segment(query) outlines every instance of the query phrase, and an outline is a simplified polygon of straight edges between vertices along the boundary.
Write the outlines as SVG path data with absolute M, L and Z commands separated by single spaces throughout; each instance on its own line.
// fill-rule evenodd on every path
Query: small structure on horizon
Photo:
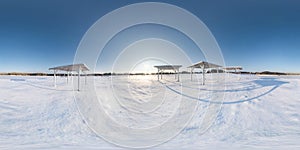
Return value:
M 49 68 L 49 70 L 53 70 L 54 74 L 54 85 L 56 88 L 56 75 L 58 71 L 66 71 L 67 73 L 67 83 L 69 79 L 69 74 L 73 72 L 73 71 L 77 72 L 78 78 L 78 92 L 80 89 L 80 74 L 82 71 L 85 75 L 85 83 L 86 81 L 86 75 L 85 71 L 89 71 L 89 68 L 84 64 L 74 64 L 70 65 L 60 66 L 57 67 Z
M 195 68 L 201 68 L 202 70 L 202 85 L 205 85 L 205 73 L 206 69 L 214 68 L 217 69 L 218 72 L 219 68 L 223 67 L 222 66 L 215 64 L 204 61 L 200 61 L 200 62 L 194 64 L 188 67 L 189 68 L 191 68 L 191 81 L 192 79 L 193 72 Z
M 183 66 L 181 65 L 161 65 L 157 66 L 153 66 L 158 69 L 157 76 L 159 81 L 159 74 L 161 75 L 161 79 L 162 79 L 162 75 L 163 71 L 167 70 L 171 70 L 174 71 L 175 75 L 175 80 L 176 78 L 179 83 L 179 68 Z
M 244 69 L 240 66 L 226 66 L 228 67 L 223 67 L 223 68 L 225 71 L 229 71 L 234 70 L 236 74 L 237 71 L 240 71 Z

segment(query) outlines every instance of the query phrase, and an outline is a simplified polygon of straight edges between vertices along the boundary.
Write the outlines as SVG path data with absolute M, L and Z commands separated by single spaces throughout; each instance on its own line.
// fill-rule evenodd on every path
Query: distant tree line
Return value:
M 156 75 L 159 73 L 121 73 L 107 72 L 105 73 L 90 73 L 86 74 L 88 76 L 110 76 L 127 75 Z M 239 72 L 230 72 L 228 73 L 244 74 L 263 75 L 300 75 L 300 73 L 291 73 L 273 72 L 269 71 L 257 72 L 250 72 L 243 71 Z M 8 73 L 0 73 L 0 75 L 7 75 L 24 76 L 54 76 L 54 74 L 52 73 L 31 73 L 15 72 L 12 72 Z M 213 69 L 206 72 L 207 73 L 224 73 L 224 71 L 222 70 L 215 70 Z M 56 76 L 67 76 L 67 73 L 57 73 Z M 173 72 L 162 72 L 158 74 L 176 74 Z M 183 71 L 179 73 L 182 74 L 189 74 L 191 73 L 187 71 Z M 200 74 L 203 72 L 199 71 L 201 72 L 193 72 L 193 74 Z M 75 74 L 68 74 L 71 76 L 77 76 L 76 72 Z M 81 74 L 81 76 L 84 76 L 85 74 Z

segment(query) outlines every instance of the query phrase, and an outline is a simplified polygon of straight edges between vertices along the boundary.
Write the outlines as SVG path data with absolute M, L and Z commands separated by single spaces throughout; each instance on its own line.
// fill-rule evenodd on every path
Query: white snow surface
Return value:
M 215 82 L 207 76 L 207 85 L 201 85 L 196 81 L 190 81 L 190 75 L 181 75 L 181 84 L 175 81 L 173 75 L 165 75 L 161 82 L 157 82 L 157 76 L 137 76 L 130 80 L 125 76 L 116 76 L 113 83 L 122 97 L 123 103 L 139 104 L 154 100 L 154 104 L 161 103 L 157 100 L 160 95 L 170 98 L 164 102 L 166 107 L 162 109 L 158 108 L 156 113 L 139 117 L 143 119 L 136 120 L 127 114 L 122 113 L 112 105 L 104 105 L 107 112 L 122 124 L 137 128 L 142 128 L 161 124 L 177 107 L 176 102 L 172 103 L 172 99 L 179 96 L 197 102 L 199 106 L 205 108 L 209 102 L 212 89 L 216 93 L 224 94 L 223 102 L 216 103 L 221 108 L 211 126 L 203 133 L 199 133 L 199 121 L 203 115 L 200 108 L 187 125 L 177 136 L 162 144 L 148 148 L 152 149 L 281 149 L 300 149 L 300 76 L 266 76 L 244 75 L 226 74 L 226 84 Z M 81 115 L 76 105 L 72 84 L 66 82 L 66 77 L 58 77 L 57 87 L 53 87 L 53 77 L 7 76 L 0 76 L 0 149 L 115 149 L 127 149 L 107 142 L 91 130 Z M 106 90 L 104 85 L 111 82 L 111 76 L 94 77 L 96 89 L 101 92 Z M 199 95 L 191 95 L 194 89 L 198 90 Z M 226 87 L 209 89 L 212 85 Z M 142 110 L 155 107 L 147 105 Z M 180 93 L 181 89 L 188 92 Z M 121 88 L 126 88 L 129 92 Z M 104 102 L 109 103 L 109 99 Z M 154 117 L 155 121 L 150 119 Z

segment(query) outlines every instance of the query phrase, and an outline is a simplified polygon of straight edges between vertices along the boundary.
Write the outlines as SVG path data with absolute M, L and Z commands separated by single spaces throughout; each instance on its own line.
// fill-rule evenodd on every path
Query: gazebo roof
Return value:
M 227 67 L 223 67 L 224 70 L 240 70 L 244 69 L 240 66 L 231 66 Z
M 203 61 L 199 61 L 201 62 L 196 63 L 191 66 L 187 67 L 190 68 L 217 68 L 222 67 L 222 66 L 215 64 Z
M 77 70 L 84 71 L 89 71 L 89 68 L 84 64 L 73 64 L 71 65 L 59 66 L 57 67 L 49 68 L 49 70 L 55 70 L 70 71 L 79 71 Z
M 181 67 L 183 66 L 181 65 L 162 65 L 158 66 L 153 66 L 156 68 L 163 70 L 177 70 Z

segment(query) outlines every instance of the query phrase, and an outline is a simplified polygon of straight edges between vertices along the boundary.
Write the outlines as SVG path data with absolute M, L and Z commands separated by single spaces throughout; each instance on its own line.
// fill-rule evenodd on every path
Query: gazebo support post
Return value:
M 69 83 L 69 71 L 67 71 L 67 83 Z
M 85 86 L 87 82 L 87 74 L 88 73 L 84 72 L 85 76 Z
M 80 67 L 78 67 L 78 91 L 80 91 Z
M 70 72 L 71 78 L 71 82 L 74 83 L 73 80 L 74 82 L 73 78 L 73 74 L 74 73 Z
M 205 70 L 203 66 L 202 71 L 202 85 L 205 85 Z
M 178 78 L 177 76 L 177 82 L 179 82 L 180 81 L 179 76 L 179 69 L 177 70 L 177 74 Z
M 57 70 L 54 70 L 54 86 L 56 89 L 56 81 L 57 83 L 56 79 L 57 81 L 56 77 L 56 74 Z
M 160 70 L 158 68 L 157 76 L 158 82 L 159 80 L 159 74 Z
M 191 72 L 190 70 L 191 78 L 191 82 L 193 79 L 193 73 L 194 69 L 195 68 L 191 67 Z

